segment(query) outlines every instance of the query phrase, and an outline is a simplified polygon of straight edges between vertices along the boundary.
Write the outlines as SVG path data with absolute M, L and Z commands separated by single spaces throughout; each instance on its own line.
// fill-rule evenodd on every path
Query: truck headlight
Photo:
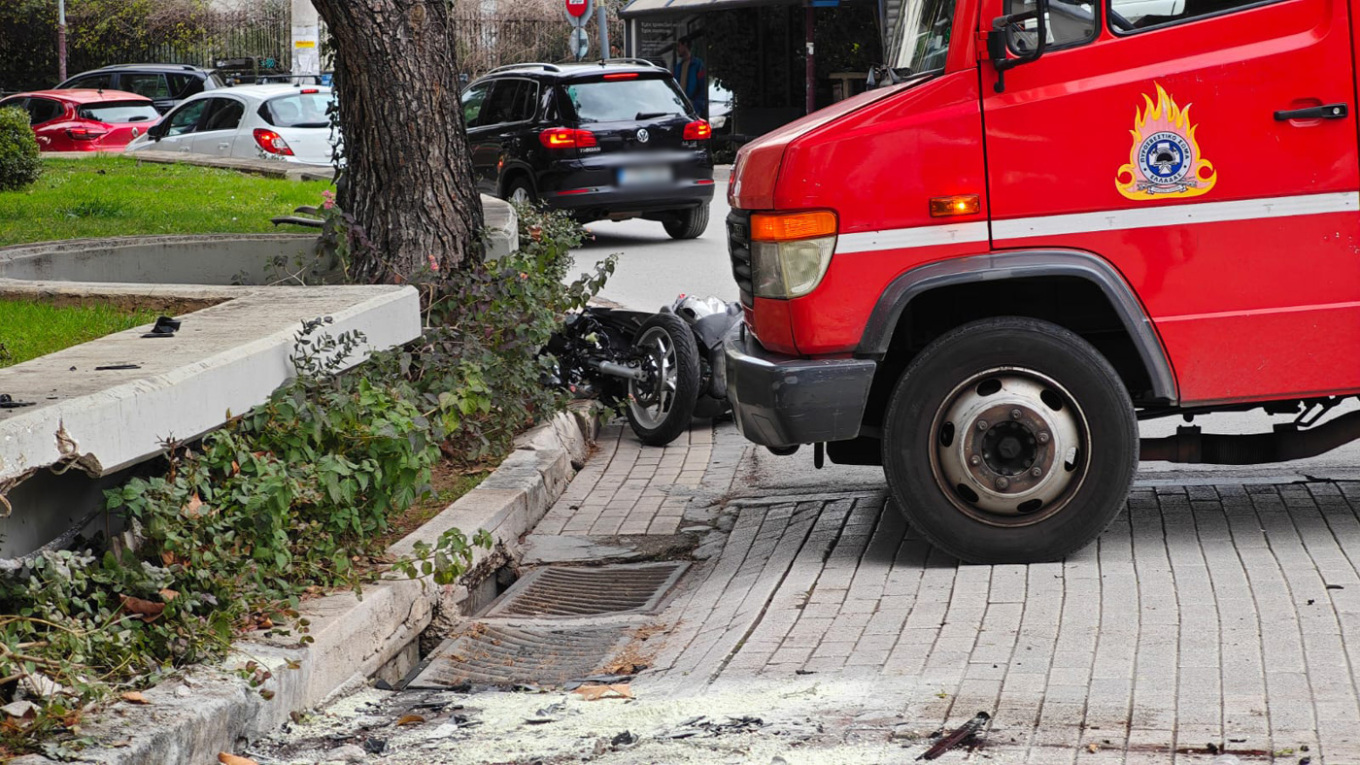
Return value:
M 785 214 L 754 214 L 751 221 L 751 246 L 753 292 L 758 297 L 785 299 L 804 296 L 816 289 L 828 270 L 836 243 L 837 218 L 830 210 Z

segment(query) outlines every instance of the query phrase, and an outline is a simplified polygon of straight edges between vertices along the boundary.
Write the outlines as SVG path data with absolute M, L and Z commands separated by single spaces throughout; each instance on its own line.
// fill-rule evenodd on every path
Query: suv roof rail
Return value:
M 600 64 L 613 63 L 620 63 L 646 66 L 660 69 L 664 69 L 664 67 L 654 62 L 647 59 L 634 57 L 614 57 L 600 60 Z
M 561 72 L 561 68 L 554 64 L 546 63 L 535 62 L 531 63 L 525 63 L 506 65 L 491 69 L 485 74 L 492 74 L 500 72 L 520 69 L 539 68 L 551 72 Z
M 199 70 L 197 66 L 186 64 L 167 64 L 145 63 L 126 63 L 120 64 L 107 65 L 91 71 L 96 71 L 113 69 L 136 68 L 152 68 L 173 69 L 177 68 L 189 71 Z

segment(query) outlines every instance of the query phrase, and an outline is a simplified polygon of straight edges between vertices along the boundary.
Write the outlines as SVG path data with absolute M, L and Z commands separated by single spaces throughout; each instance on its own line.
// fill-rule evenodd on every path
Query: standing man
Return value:
M 692 56 L 690 45 L 691 37 L 682 37 L 675 44 L 675 61 L 673 69 L 673 76 L 702 118 L 708 119 L 708 98 L 706 69 L 703 60 Z

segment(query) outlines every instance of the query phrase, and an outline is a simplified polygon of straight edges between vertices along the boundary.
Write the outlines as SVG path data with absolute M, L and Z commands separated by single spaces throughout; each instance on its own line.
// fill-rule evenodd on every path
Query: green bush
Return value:
M 106 493 L 106 507 L 126 520 L 130 533 L 111 541 L 99 533 L 76 549 L 42 553 L 19 572 L 0 574 L 0 703 L 9 701 L 19 680 L 59 682 L 70 695 L 42 700 L 36 717 L 0 726 L 0 761 L 31 750 L 70 760 L 86 742 L 77 732 L 82 710 L 120 690 L 153 684 L 185 665 L 222 657 L 241 630 L 265 629 L 309 643 L 308 622 L 297 611 L 302 598 L 336 587 L 358 587 L 385 572 L 449 583 L 467 571 L 475 547 L 490 547 L 490 535 L 449 529 L 435 545 L 417 544 L 414 556 L 391 561 L 383 549 L 393 522 L 427 491 L 432 468 L 442 457 L 456 466 L 483 466 L 510 451 L 515 434 L 565 405 L 563 392 L 542 385 L 549 360 L 540 351 L 566 311 L 583 306 L 613 269 L 612 257 L 569 285 L 564 281 L 583 231 L 563 215 L 522 209 L 520 251 L 500 260 L 474 264 L 450 274 L 431 269 L 410 279 L 425 293 L 426 334 L 406 348 L 385 352 L 343 375 L 339 360 L 355 352 L 363 338 L 351 333 L 330 337 L 322 320 L 309 322 L 297 336 L 296 378 L 267 401 L 192 445 L 167 444 L 168 469 L 162 475 L 135 478 Z M 267 700 L 266 671 L 248 664 L 243 673 Z
M 22 109 L 15 107 L 0 108 L 0 192 L 21 189 L 35 182 L 41 174 L 41 164 L 37 142 L 31 127 L 28 114 Z

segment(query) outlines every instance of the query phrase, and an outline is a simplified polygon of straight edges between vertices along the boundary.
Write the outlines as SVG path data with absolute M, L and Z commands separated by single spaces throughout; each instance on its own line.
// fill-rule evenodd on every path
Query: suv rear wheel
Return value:
M 935 340 L 912 362 L 894 390 L 885 422 L 882 458 L 894 500 L 912 526 L 937 547 L 965 561 L 990 564 L 1060 559 L 1095 539 L 1119 513 L 1138 462 L 1138 433 L 1131 401 L 1116 371 L 1095 348 L 1072 332 L 1048 322 L 1008 316 L 969 323 Z
M 680 211 L 675 219 L 665 221 L 663 225 L 666 231 L 672 238 L 680 240 L 697 238 L 702 235 L 708 226 L 709 220 L 709 206 L 705 204 L 698 207 Z
M 533 204 L 537 202 L 537 198 L 532 186 L 528 179 L 522 176 L 513 179 L 506 187 L 505 198 L 508 201 L 520 204 Z

